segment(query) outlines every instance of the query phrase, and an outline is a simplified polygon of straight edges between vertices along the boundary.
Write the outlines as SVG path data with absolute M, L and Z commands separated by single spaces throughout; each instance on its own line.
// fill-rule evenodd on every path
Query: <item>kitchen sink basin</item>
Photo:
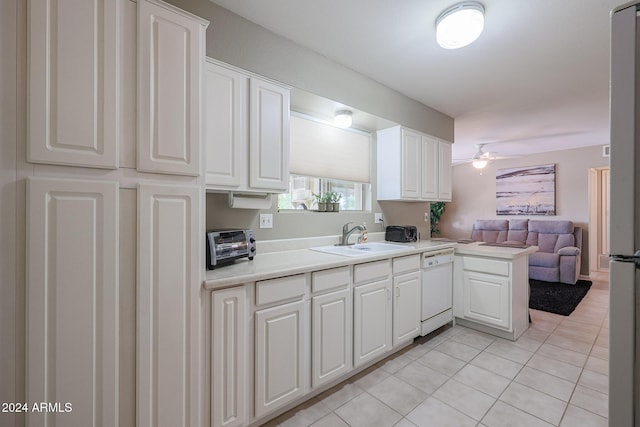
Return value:
M 356 257 L 388 252 L 398 251 L 413 248 L 412 246 L 379 242 L 371 242 L 367 243 L 344 246 L 330 246 L 312 247 L 311 250 L 338 255 L 352 257 Z

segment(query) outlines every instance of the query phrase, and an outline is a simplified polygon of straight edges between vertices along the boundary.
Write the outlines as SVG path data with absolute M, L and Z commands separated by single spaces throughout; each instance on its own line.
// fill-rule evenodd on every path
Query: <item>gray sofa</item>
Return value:
M 529 256 L 529 277 L 537 280 L 575 284 L 579 277 L 581 265 L 582 231 L 581 227 L 574 226 L 571 221 L 555 220 L 542 220 L 513 219 L 509 220 L 477 220 L 474 224 L 471 236 L 471 240 L 494 243 L 516 243 L 539 246 L 539 250 Z

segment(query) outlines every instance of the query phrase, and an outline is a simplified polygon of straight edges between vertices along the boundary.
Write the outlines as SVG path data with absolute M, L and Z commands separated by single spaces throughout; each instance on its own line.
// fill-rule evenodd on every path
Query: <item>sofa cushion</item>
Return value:
M 528 223 L 528 230 L 531 232 L 535 232 L 547 234 L 568 234 L 573 233 L 574 229 L 573 222 L 569 221 L 557 220 L 550 221 L 536 220 L 530 220 Z
M 542 252 L 538 251 L 529 255 L 529 266 L 547 267 L 558 268 L 559 266 L 559 255 L 555 253 L 550 253 Z
M 471 236 L 472 240 L 493 243 L 501 243 L 507 240 L 507 231 L 510 223 L 506 220 L 477 220 L 474 224 Z
M 528 226 L 529 232 L 526 240 L 526 244 L 538 246 L 541 252 L 555 253 L 560 249 L 567 246 L 575 246 L 574 227 L 572 221 L 550 221 L 530 220 Z
M 559 256 L 575 256 L 580 255 L 581 251 L 576 247 L 567 246 L 567 247 L 560 248 L 557 252 Z
M 528 219 L 510 219 L 509 222 L 509 226 L 507 234 L 507 241 L 516 241 L 521 243 L 525 243 L 528 233 Z

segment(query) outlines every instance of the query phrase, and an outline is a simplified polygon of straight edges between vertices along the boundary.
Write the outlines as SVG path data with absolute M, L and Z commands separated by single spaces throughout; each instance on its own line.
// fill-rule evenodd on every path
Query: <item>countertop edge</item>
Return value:
M 287 276 L 370 262 L 427 252 L 435 252 L 447 249 L 456 248 L 459 244 L 450 242 L 426 243 L 427 242 L 409 243 L 407 249 L 358 257 L 348 257 L 319 252 L 308 249 L 268 253 L 257 256 L 252 262 L 247 259 L 238 260 L 232 265 L 226 266 L 216 270 L 207 271 L 203 283 L 203 289 L 208 290 L 216 290 L 258 281 Z M 303 256 L 307 259 L 299 265 L 289 266 L 281 264 L 283 259 L 294 259 L 298 253 L 299 258 Z

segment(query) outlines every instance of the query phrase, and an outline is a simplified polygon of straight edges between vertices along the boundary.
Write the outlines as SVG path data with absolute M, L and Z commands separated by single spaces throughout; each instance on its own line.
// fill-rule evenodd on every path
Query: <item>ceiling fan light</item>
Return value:
M 343 128 L 347 128 L 351 127 L 352 123 L 352 112 L 348 110 L 340 110 L 335 113 L 334 120 L 334 124 L 338 127 Z
M 489 162 L 485 159 L 474 159 L 472 162 L 473 167 L 477 169 L 482 169 L 486 167 L 488 163 Z
M 461 48 L 470 44 L 476 40 L 482 32 L 484 27 L 484 8 L 482 4 L 478 2 L 463 2 L 455 5 L 441 13 L 436 20 L 436 38 L 439 45 L 445 49 L 454 49 Z

